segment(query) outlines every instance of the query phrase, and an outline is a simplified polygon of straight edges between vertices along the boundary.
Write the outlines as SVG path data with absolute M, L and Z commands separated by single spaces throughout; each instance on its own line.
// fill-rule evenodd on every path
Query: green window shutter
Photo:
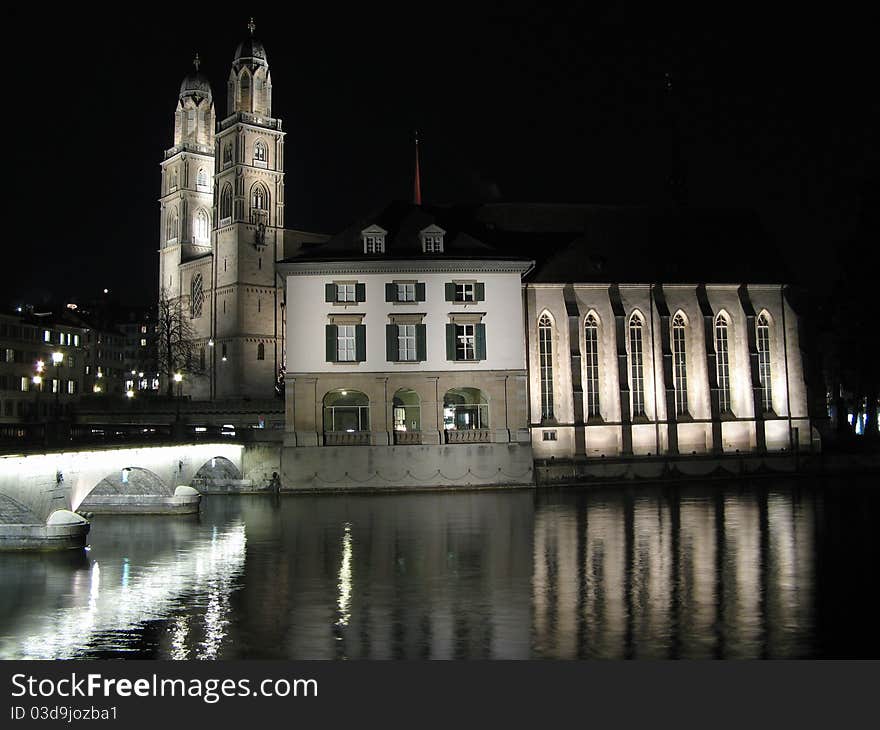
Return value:
M 364 302 L 366 298 L 365 289 L 365 283 L 356 283 L 356 302 Z
M 355 339 L 356 361 L 363 362 L 366 360 L 366 325 L 355 325 Z
M 481 361 L 486 359 L 486 339 L 485 324 L 480 323 L 476 325 L 475 329 L 476 353 L 476 359 Z
M 385 302 L 393 302 L 397 301 L 397 288 L 396 284 L 390 283 L 385 283 Z
M 326 335 L 326 362 L 337 362 L 337 325 L 327 325 L 325 329 Z
M 420 361 L 427 361 L 426 346 L 426 324 L 420 324 L 416 326 L 416 338 L 417 360 Z
M 450 323 L 446 325 L 446 346 L 447 360 L 453 361 L 456 360 L 456 337 L 455 324 Z
M 332 302 L 336 301 L 336 285 L 331 283 L 325 284 L 325 302 Z
M 425 283 L 420 282 L 416 283 L 415 290 L 415 295 L 416 301 L 422 302 L 426 300 Z
M 445 284 L 445 301 L 451 302 L 455 300 L 455 287 L 454 283 L 449 282 Z
M 477 282 L 475 285 L 475 301 L 485 301 L 485 285 L 481 282 Z
M 396 324 L 388 324 L 386 327 L 386 358 L 389 362 L 393 362 L 397 361 L 399 357 L 398 344 L 398 329 Z

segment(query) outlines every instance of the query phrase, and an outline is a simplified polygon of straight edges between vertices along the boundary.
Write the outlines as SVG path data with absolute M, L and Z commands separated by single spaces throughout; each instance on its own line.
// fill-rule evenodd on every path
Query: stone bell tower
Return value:
M 211 351 L 214 397 L 273 398 L 276 374 L 281 360 L 280 344 L 282 340 L 280 305 L 276 284 L 275 263 L 283 254 L 284 200 L 284 137 L 281 120 L 272 117 L 272 83 L 265 47 L 254 37 L 255 25 L 251 18 L 247 37 L 237 46 L 228 80 L 227 117 L 220 122 L 215 139 L 214 216 L 215 269 L 214 344 Z

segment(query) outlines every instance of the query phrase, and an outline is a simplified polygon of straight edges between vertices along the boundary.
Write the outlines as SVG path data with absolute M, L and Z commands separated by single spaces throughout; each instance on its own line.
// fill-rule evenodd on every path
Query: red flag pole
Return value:
M 421 205 L 421 193 L 420 178 L 418 138 L 418 132 L 416 132 L 415 141 L 415 167 L 414 190 L 414 205 Z

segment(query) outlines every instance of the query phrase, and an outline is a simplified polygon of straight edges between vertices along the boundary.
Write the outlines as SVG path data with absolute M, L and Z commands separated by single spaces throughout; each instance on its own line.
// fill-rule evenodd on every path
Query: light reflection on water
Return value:
M 866 586 L 849 578 L 873 574 L 878 545 L 873 533 L 879 502 L 873 490 L 801 483 L 701 487 L 417 494 L 376 496 L 208 497 L 198 518 L 98 517 L 93 521 L 91 552 L 68 555 L 1 555 L 0 565 L 0 658 L 134 657 L 143 658 L 738 658 L 880 655 L 870 627 L 872 604 L 859 600 Z

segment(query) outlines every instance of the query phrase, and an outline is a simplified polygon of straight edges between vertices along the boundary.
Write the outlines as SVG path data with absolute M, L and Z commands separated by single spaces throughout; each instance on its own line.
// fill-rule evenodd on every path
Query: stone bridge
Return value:
M 172 491 L 178 485 L 191 485 L 200 488 L 213 483 L 224 484 L 237 480 L 248 480 L 257 490 L 267 484 L 272 471 L 280 471 L 279 454 L 271 448 L 246 446 L 238 443 L 227 442 L 97 449 L 26 455 L 0 456 L 0 495 L 5 495 L 25 507 L 41 520 L 45 520 L 56 510 L 76 510 L 87 496 L 96 489 L 98 494 L 109 485 L 119 492 L 137 494 L 143 491 L 145 482 L 164 485 Z

